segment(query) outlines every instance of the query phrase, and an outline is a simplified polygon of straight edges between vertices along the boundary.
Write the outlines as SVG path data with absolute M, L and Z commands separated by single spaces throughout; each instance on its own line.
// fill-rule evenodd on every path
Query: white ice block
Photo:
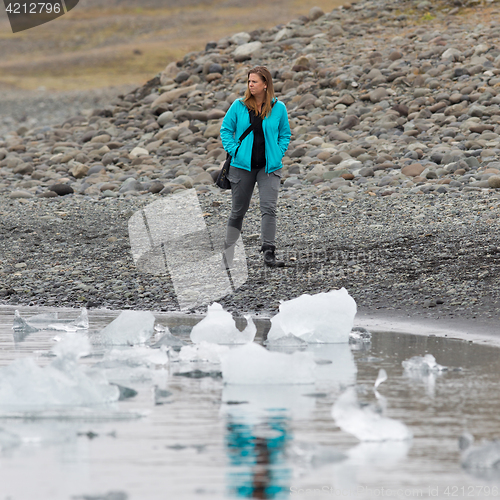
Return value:
M 348 343 L 357 309 L 355 301 L 343 287 L 342 289 L 313 295 L 305 294 L 291 300 L 282 302 L 279 308 L 279 313 L 271 319 L 272 326 L 268 334 L 268 341 L 273 341 L 281 337 L 291 334 L 308 342 L 325 343 Z
M 215 302 L 208 307 L 206 317 L 194 326 L 190 335 L 191 341 L 195 343 L 199 343 L 203 341 L 218 344 L 244 344 L 253 342 L 256 332 L 256 327 L 249 315 L 246 314 L 247 326 L 241 333 L 237 328 L 234 320 L 229 312 L 225 311 L 219 303 Z
M 90 406 L 106 404 L 118 401 L 119 391 L 116 386 L 110 385 L 102 372 L 92 371 L 84 371 L 77 361 L 78 358 L 88 353 L 90 346 L 86 338 L 75 335 L 70 335 L 60 343 L 52 350 L 58 357 L 48 366 L 40 368 L 32 358 L 19 359 L 8 366 L 0 368 L 0 408 L 10 410 L 29 410 L 33 409 L 42 410 L 71 406 Z
M 350 387 L 340 396 L 333 406 L 332 411 L 332 415 L 336 423 L 342 430 L 355 436 L 361 441 L 393 441 L 407 440 L 412 438 L 412 434 L 405 424 L 397 420 L 389 418 L 384 416 L 380 408 L 376 408 L 371 405 L 361 405 L 358 401 L 355 387 Z
M 102 342 L 109 345 L 133 345 L 145 343 L 154 333 L 155 316 L 150 312 L 138 311 L 123 311 L 120 315 L 101 331 Z
M 218 364 L 221 362 L 220 358 L 221 354 L 227 353 L 229 350 L 229 346 L 219 345 L 203 341 L 198 344 L 182 347 L 179 354 L 178 360 L 187 362 L 202 361 Z

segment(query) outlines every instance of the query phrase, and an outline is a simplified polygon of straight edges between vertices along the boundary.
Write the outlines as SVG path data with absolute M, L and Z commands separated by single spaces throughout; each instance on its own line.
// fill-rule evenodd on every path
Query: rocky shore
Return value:
M 213 186 L 213 177 L 225 155 L 219 137 L 220 123 L 230 104 L 244 92 L 247 70 L 254 65 L 265 64 L 274 72 L 277 95 L 288 107 L 293 139 L 285 157 L 279 211 L 279 249 L 287 264 L 284 269 L 264 270 L 257 252 L 259 225 L 258 203 L 252 207 L 243 234 L 248 257 L 249 279 L 245 285 L 220 302 L 234 312 L 275 312 L 281 299 L 345 286 L 364 310 L 384 308 L 416 316 L 481 318 L 497 321 L 500 313 L 500 236 L 499 225 L 500 193 L 500 27 L 497 3 L 462 10 L 433 2 L 370 0 L 325 13 L 317 9 L 285 26 L 236 35 L 208 44 L 204 52 L 187 54 L 182 61 L 172 64 L 143 87 L 113 99 L 108 105 L 66 120 L 58 126 L 21 127 L 0 137 L 0 303 L 174 310 L 178 307 L 169 276 L 157 277 L 139 273 L 132 262 L 126 222 L 136 210 L 164 196 L 191 188 L 196 189 L 208 228 L 220 235 L 229 214 L 230 196 Z

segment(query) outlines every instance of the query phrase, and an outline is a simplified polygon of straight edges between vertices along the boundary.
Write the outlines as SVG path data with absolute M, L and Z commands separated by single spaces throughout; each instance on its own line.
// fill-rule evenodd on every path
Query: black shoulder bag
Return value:
M 227 177 L 229 171 L 230 165 L 232 158 L 228 152 L 226 159 L 218 175 L 216 182 L 215 182 L 218 187 L 222 189 L 230 189 L 231 185 Z M 253 122 L 250 125 L 240 137 L 238 141 L 239 144 L 235 152 L 235 157 L 237 153 L 241 144 L 241 143 L 252 130 L 253 128 Z

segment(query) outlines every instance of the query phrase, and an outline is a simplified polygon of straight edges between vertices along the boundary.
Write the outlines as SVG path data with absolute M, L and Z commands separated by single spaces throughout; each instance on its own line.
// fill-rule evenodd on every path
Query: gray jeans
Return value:
M 278 195 L 281 179 L 281 169 L 267 175 L 264 168 L 258 170 L 248 171 L 235 167 L 231 167 L 229 172 L 228 179 L 231 183 L 232 197 L 232 207 L 230 216 L 228 221 L 226 237 L 226 245 L 234 245 L 241 231 L 244 217 L 249 207 L 256 181 L 257 182 L 260 198 L 261 224 L 261 243 L 275 246 L 276 224 L 276 211 Z

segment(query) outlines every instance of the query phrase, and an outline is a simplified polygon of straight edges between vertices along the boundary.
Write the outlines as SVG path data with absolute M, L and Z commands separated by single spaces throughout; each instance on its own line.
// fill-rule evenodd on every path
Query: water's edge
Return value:
M 370 331 L 379 333 L 386 332 L 427 336 L 433 336 L 466 341 L 494 347 L 500 347 L 500 331 L 497 324 L 492 321 L 476 319 L 469 320 L 444 318 L 439 319 L 405 316 L 404 314 L 395 312 L 362 310 L 357 313 L 354 323 L 354 327 L 363 327 Z M 159 321 L 170 327 L 179 323 L 194 325 L 206 316 L 202 314 L 196 314 L 177 312 L 171 312 L 151 311 Z M 63 313 L 76 311 L 71 308 L 30 306 L 20 305 L 21 306 L 0 305 L 0 317 L 11 311 L 13 317 L 15 309 L 21 312 L 28 313 L 57 311 Z M 251 316 L 257 328 L 256 339 L 265 340 L 271 324 L 272 313 L 263 313 Z M 123 310 L 93 309 L 88 312 L 92 315 L 115 313 L 117 317 Z M 238 328 L 242 330 L 246 324 L 246 320 L 242 317 L 236 317 L 235 321 Z

